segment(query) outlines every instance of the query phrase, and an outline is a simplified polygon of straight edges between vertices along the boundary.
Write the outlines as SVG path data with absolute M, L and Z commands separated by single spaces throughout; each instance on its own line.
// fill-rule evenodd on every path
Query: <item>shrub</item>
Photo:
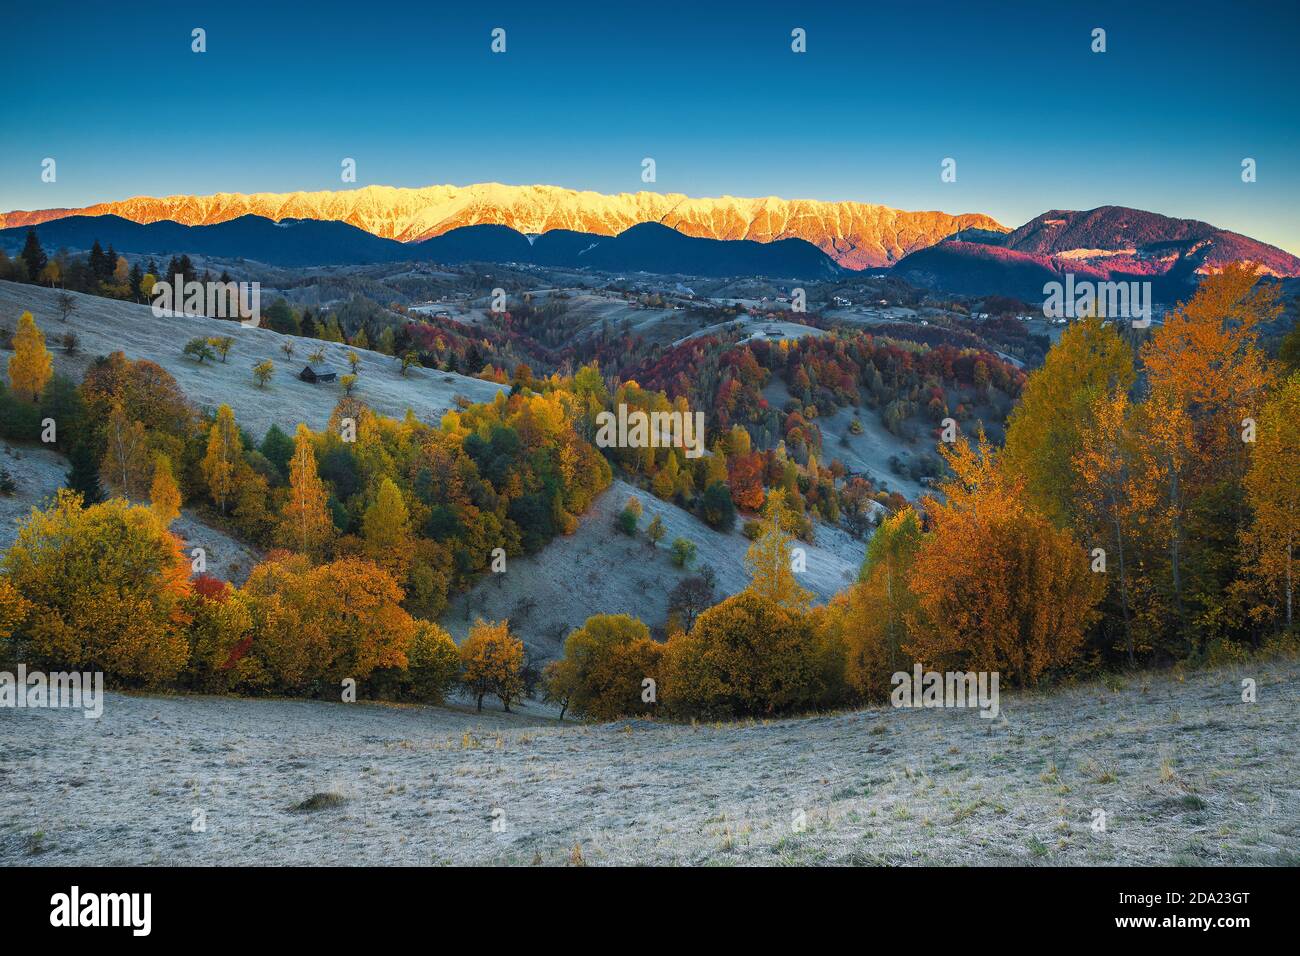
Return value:
M 565 643 L 564 656 L 548 674 L 548 691 L 553 699 L 560 700 L 580 716 L 596 720 L 610 720 L 620 717 L 646 713 L 654 708 L 654 701 L 643 701 L 643 682 L 648 678 L 659 683 L 663 646 L 652 639 L 645 624 L 630 615 L 601 615 L 590 616 L 583 626 L 570 634 Z
M 687 568 L 694 562 L 697 552 L 697 548 L 695 544 L 687 539 L 678 536 L 672 544 L 672 557 L 674 562 L 678 567 Z
M 711 527 L 722 532 L 730 532 L 735 524 L 735 508 L 729 488 L 723 482 L 715 482 L 706 488 L 701 498 L 700 509 L 700 517 Z
M 193 338 L 187 342 L 183 349 L 183 354 L 193 358 L 201 365 L 206 360 L 214 358 L 216 354 L 209 341 L 205 338 Z
M 662 520 L 661 516 L 656 514 L 647 528 L 646 535 L 652 547 L 657 546 L 658 542 L 666 535 L 666 529 Z
M 783 608 L 746 590 L 701 613 L 692 631 L 675 633 L 668 641 L 664 667 L 664 697 L 674 713 L 709 718 L 790 713 L 828 701 L 830 689 L 827 684 L 829 653 L 809 614 Z
M 638 518 L 636 513 L 630 508 L 626 508 L 617 516 L 615 524 L 616 528 L 624 534 L 630 536 L 634 536 L 637 530 Z

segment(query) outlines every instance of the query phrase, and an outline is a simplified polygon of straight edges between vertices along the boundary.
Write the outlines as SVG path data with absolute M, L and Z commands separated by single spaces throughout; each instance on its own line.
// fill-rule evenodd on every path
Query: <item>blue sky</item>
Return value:
M 1215 223 L 1300 252 L 1300 3 L 1005 2 L 853 4 L 749 3 L 550 4 L 316 3 L 304 10 L 274 2 L 70 4 L 52 0 L 7 18 L 5 52 L 0 65 L 0 210 L 73 206 L 137 195 L 341 188 L 339 160 L 355 157 L 359 184 L 544 183 L 609 192 L 649 189 L 695 195 L 760 195 L 876 202 L 904 208 L 986 212 L 1012 227 L 1048 209 L 1123 204 Z M 507 30 L 507 54 L 491 54 L 489 33 L 497 25 Z M 46 156 L 58 160 L 58 182 L 41 183 L 40 162 Z M 807 29 L 808 53 L 790 52 L 790 30 Z M 208 53 L 190 52 L 190 29 L 207 30 Z M 641 184 L 641 158 L 657 160 L 657 183 Z M 957 183 L 940 183 L 940 161 L 957 159 Z M 1090 52 L 1092 28 L 1107 29 L 1107 53 Z M 1258 182 L 1241 183 L 1242 158 L 1257 159 Z

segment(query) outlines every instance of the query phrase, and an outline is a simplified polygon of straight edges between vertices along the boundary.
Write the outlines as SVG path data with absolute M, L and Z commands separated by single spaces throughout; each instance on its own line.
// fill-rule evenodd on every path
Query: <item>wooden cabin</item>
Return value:
M 318 372 L 311 367 L 311 365 L 307 365 L 300 373 L 298 377 L 304 381 L 312 384 L 335 381 L 337 377 L 337 373 L 333 372 Z

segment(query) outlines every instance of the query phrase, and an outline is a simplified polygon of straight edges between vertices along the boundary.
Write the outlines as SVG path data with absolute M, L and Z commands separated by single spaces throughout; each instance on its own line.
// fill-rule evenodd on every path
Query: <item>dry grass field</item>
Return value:
M 556 723 L 535 706 L 513 715 L 452 709 L 297 701 L 111 695 L 97 722 L 74 711 L 0 710 L 0 864 L 693 864 L 1296 865 L 1300 859 L 1300 761 L 1294 726 L 1300 707 L 1300 663 L 1282 661 L 1239 669 L 1150 674 L 1038 693 L 1002 695 L 1003 720 L 982 719 L 975 710 L 865 710 L 793 719 L 706 725 L 635 721 L 593 726 Z M 1241 702 L 1242 677 L 1258 681 L 1258 703 Z M 1095 809 L 1108 815 L 1104 833 L 1092 829 Z M 198 810 L 207 830 L 192 830 Z

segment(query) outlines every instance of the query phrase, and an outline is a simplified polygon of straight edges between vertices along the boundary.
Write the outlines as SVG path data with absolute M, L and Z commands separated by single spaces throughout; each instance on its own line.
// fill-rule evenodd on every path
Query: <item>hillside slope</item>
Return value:
M 291 435 L 300 421 L 315 429 L 324 428 L 343 390 L 336 383 L 312 385 L 297 379 L 310 351 L 323 347 L 327 357 L 317 368 L 343 373 L 348 370 L 346 353 L 356 350 L 362 359 L 356 396 L 380 414 L 401 418 L 409 408 L 422 420 L 436 422 L 453 406 L 455 395 L 464 395 L 476 402 L 489 401 L 502 386 L 451 373 L 412 368 L 403 376 L 395 359 L 380 353 L 278 333 L 264 328 L 246 328 L 235 322 L 192 316 L 156 317 L 148 306 L 74 293 L 78 308 L 64 325 L 56 306 L 59 290 L 0 281 L 0 321 L 12 329 L 23 311 L 31 311 L 54 354 L 56 370 L 79 382 L 93 357 L 120 350 L 129 358 L 154 361 L 174 376 L 186 396 L 199 408 L 230 404 L 239 424 L 259 439 L 274 422 Z M 231 336 L 236 340 L 226 362 L 206 362 L 201 366 L 181 353 L 186 340 L 198 336 Z M 263 390 L 254 385 L 251 366 L 268 358 L 276 367 L 273 381 Z M 69 356 L 54 340 L 69 330 L 79 338 L 78 352 Z M 294 358 L 287 358 L 280 347 L 286 340 L 295 343 Z
M 485 575 L 470 591 L 456 598 L 439 622 L 460 641 L 476 616 L 491 620 L 510 618 L 512 627 L 539 658 L 559 656 L 566 633 L 596 613 L 632 614 L 654 627 L 665 624 L 667 597 L 678 582 L 707 564 L 715 570 L 721 596 L 733 595 L 749 584 L 743 560 L 750 542 L 738 529 L 726 534 L 715 531 L 691 514 L 619 479 L 581 516 L 579 528 L 573 535 L 555 538 L 540 554 L 508 560 L 506 573 Z M 818 524 L 816 544 L 797 543 L 805 549 L 807 570 L 798 578 L 822 602 L 854 580 L 865 556 L 865 545 L 840 529 Z M 618 533 L 613 523 L 631 495 L 640 499 L 643 511 L 636 539 Z M 676 567 L 670 557 L 670 544 L 679 535 L 697 544 L 698 557 L 690 572 Z M 667 535 L 657 548 L 651 549 L 643 532 L 656 515 L 662 518 Z

